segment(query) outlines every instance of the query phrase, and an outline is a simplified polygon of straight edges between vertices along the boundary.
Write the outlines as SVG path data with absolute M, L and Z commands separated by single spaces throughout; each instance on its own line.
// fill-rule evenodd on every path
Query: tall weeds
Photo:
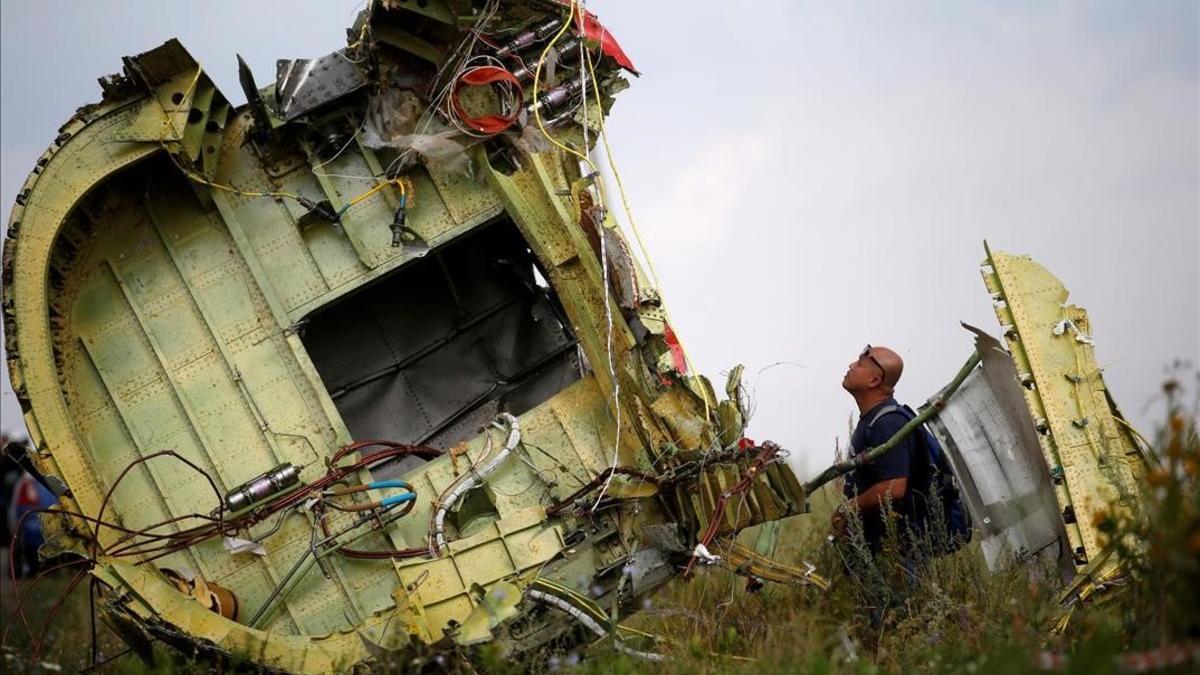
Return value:
M 1064 632 L 1052 631 L 1066 616 L 1053 571 L 1020 567 L 989 575 L 976 544 L 929 562 L 914 579 L 907 571 L 893 531 L 880 555 L 868 556 L 860 529 L 851 528 L 850 541 L 836 547 L 826 540 L 830 511 L 839 491 L 834 486 L 813 497 L 814 513 L 785 521 L 778 556 L 793 564 L 807 558 L 836 581 L 830 590 L 769 586 L 757 594 L 746 593 L 743 581 L 720 570 L 708 570 L 690 582 L 677 581 L 633 622 L 639 628 L 663 636 L 668 662 L 652 665 L 611 654 L 600 645 L 581 666 L 584 672 L 720 673 L 1031 672 L 1039 652 L 1063 655 L 1066 673 L 1119 673 L 1118 654 L 1200 641 L 1200 448 L 1195 401 L 1189 403 L 1182 380 L 1191 370 L 1179 369 L 1165 384 L 1166 418 L 1156 433 L 1154 453 L 1163 464 L 1149 471 L 1137 508 L 1112 508 L 1096 523 L 1123 562 L 1126 574 L 1089 602 L 1073 608 Z M 1176 672 L 1197 672 L 1200 662 L 1176 666 Z
M 1192 371 L 1180 370 L 1164 386 L 1166 411 L 1153 448 L 1162 465 L 1148 472 L 1138 509 L 1112 508 L 1097 523 L 1128 571 L 1117 587 L 1074 609 L 1064 632 L 1050 630 L 1065 616 L 1052 571 L 1021 567 L 989 575 L 976 544 L 928 562 L 915 579 L 907 573 L 894 536 L 879 556 L 867 556 L 860 528 L 851 527 L 850 542 L 835 547 L 827 539 L 830 512 L 840 498 L 840 486 L 831 485 L 811 498 L 812 513 L 784 521 L 776 557 L 797 567 L 809 560 L 835 582 L 831 589 L 769 585 L 755 593 L 747 592 L 745 580 L 716 568 L 704 569 L 690 582 L 678 580 L 652 599 L 627 625 L 661 637 L 656 648 L 668 657 L 664 663 L 649 663 L 615 653 L 607 643 L 548 653 L 532 663 L 513 663 L 486 648 L 475 663 L 449 656 L 445 667 L 464 671 L 514 673 L 568 670 L 583 673 L 818 673 L 1023 673 L 1033 671 L 1035 655 L 1046 650 L 1066 655 L 1066 673 L 1118 673 L 1116 654 L 1200 640 L 1200 439 L 1197 434 L 1196 399 L 1188 399 L 1183 380 Z M 87 594 L 78 592 L 70 597 L 62 619 L 50 627 L 48 660 L 70 672 L 86 664 Z M 45 667 L 27 661 L 29 644 L 18 641 L 3 656 L 5 672 L 43 672 Z M 147 672 L 132 655 L 112 665 L 109 672 Z M 202 672 L 207 664 L 168 660 L 165 671 Z M 49 588 L 40 606 L 36 598 L 29 612 L 38 618 L 52 597 Z M 117 653 L 121 647 L 102 629 L 105 654 Z M 1197 672 L 1200 663 L 1176 667 L 1177 672 Z

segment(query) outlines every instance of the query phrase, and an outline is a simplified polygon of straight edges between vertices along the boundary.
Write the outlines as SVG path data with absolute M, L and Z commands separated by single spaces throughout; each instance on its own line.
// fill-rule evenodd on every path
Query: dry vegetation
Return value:
M 532 664 L 535 671 L 570 669 L 580 673 L 872 673 L 876 672 L 1017 673 L 1033 671 L 1035 655 L 1045 650 L 1066 654 L 1067 673 L 1118 673 L 1117 654 L 1200 640 L 1200 451 L 1194 406 L 1185 405 L 1178 379 L 1171 379 L 1165 389 L 1169 413 L 1155 440 L 1164 465 L 1150 473 L 1139 514 L 1105 520 L 1101 525 L 1130 567 L 1131 579 L 1105 602 L 1079 606 L 1062 634 L 1050 633 L 1064 613 L 1056 601 L 1057 589 L 1035 570 L 1021 568 L 990 576 L 973 546 L 934 562 L 916 585 L 904 583 L 895 558 L 885 556 L 875 569 L 848 576 L 835 549 L 825 542 L 831 494 L 816 495 L 813 514 L 784 522 L 777 556 L 788 562 L 811 561 L 836 582 L 829 591 L 769 585 L 756 593 L 747 593 L 744 580 L 719 570 L 704 570 L 691 582 L 676 581 L 626 624 L 660 637 L 654 648 L 668 656 L 664 663 L 649 663 L 620 655 L 602 643 L 579 651 L 545 654 Z M 88 658 L 89 618 L 86 585 L 80 585 L 49 630 L 43 660 L 70 673 L 85 666 Z M 18 625 L 4 651 L 4 672 L 46 672 L 46 667 L 30 661 L 30 642 Z M 61 575 L 47 579 L 30 598 L 29 618 L 38 630 L 69 577 Z M 486 672 L 525 672 L 529 669 L 483 652 L 474 669 Z M 208 665 L 162 659 L 156 672 L 208 672 Z M 111 672 L 155 672 L 128 655 L 105 669 Z M 123 647 L 101 627 L 102 652 L 111 656 Z M 12 593 L 5 583 L 5 621 L 11 608 Z M 1200 664 L 1176 666 L 1176 672 L 1194 672 Z

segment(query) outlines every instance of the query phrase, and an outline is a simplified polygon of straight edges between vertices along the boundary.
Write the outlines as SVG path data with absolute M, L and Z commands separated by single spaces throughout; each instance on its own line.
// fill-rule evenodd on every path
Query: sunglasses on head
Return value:
M 872 346 L 868 343 L 859 356 L 860 361 L 865 358 L 870 360 L 881 372 L 883 378 L 886 382 L 887 376 L 887 371 L 879 361 L 871 354 Z

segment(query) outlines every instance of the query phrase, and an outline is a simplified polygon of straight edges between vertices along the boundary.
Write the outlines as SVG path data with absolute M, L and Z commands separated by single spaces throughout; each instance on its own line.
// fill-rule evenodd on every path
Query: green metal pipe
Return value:
M 288 573 L 279 583 L 260 608 L 247 624 L 253 628 L 262 628 L 287 596 L 320 559 L 334 552 L 339 548 L 353 544 L 365 536 L 377 532 L 381 532 L 390 524 L 405 514 L 401 513 L 385 519 L 381 527 L 371 528 L 356 533 L 345 541 L 339 541 L 339 538 L 377 519 L 377 513 L 373 512 L 360 518 L 344 529 L 312 543 L 310 547 L 295 563 Z M 313 523 L 314 532 L 318 525 Z

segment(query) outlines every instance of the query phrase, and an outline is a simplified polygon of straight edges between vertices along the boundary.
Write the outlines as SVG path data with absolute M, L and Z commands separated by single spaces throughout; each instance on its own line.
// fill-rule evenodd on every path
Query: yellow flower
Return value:
M 1200 554 L 1200 530 L 1198 530 L 1192 534 L 1187 541 L 1187 548 L 1191 553 Z
M 1167 484 L 1170 478 L 1170 474 L 1165 469 L 1159 468 L 1150 472 L 1150 473 L 1147 477 L 1147 482 L 1152 486 L 1158 487 Z

